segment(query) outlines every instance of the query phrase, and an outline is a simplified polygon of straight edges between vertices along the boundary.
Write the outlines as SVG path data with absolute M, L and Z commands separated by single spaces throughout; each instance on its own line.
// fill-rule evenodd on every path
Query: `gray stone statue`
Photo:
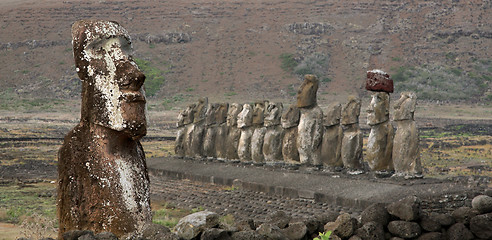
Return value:
M 263 149 L 262 151 L 264 141 L 264 137 L 266 132 L 266 128 L 264 126 L 264 116 L 266 105 L 268 105 L 268 101 L 259 101 L 255 103 L 253 111 L 253 117 L 252 122 L 254 130 L 251 140 L 251 157 L 254 162 L 264 162 Z
M 279 162 L 283 161 L 282 150 L 283 130 L 280 124 L 283 107 L 282 103 L 276 103 L 270 102 L 267 107 L 265 115 L 264 124 L 266 131 L 264 138 L 263 148 L 263 152 L 264 158 L 266 162 Z
M 205 132 L 205 120 L 207 109 L 208 102 L 208 98 L 200 98 L 198 102 L 195 106 L 194 113 L 194 117 L 193 128 L 191 134 L 191 138 L 188 156 L 200 158 L 204 156 L 203 151 L 203 143 Z
M 396 133 L 394 137 L 393 152 L 393 163 L 396 174 L 400 175 L 413 176 L 422 174 L 422 168 L 420 159 L 418 130 L 414 118 L 414 114 L 417 102 L 417 97 L 415 93 L 411 92 L 402 92 L 399 99 L 394 106 L 394 114 L 393 119 L 397 125 Z
M 249 104 L 244 104 L 242 110 L 237 117 L 237 126 L 241 131 L 241 135 L 239 140 L 237 152 L 240 160 L 243 161 L 251 161 L 251 140 L 253 133 L 252 123 L 253 113 L 253 107 Z
M 217 130 L 216 121 L 216 112 L 219 106 L 219 104 L 215 103 L 209 103 L 207 107 L 205 122 L 204 127 L 205 125 L 205 133 L 203 139 L 203 156 L 212 158 L 216 157 L 215 144 L 216 134 Z
M 228 133 L 228 127 L 226 123 L 228 114 L 228 110 L 229 104 L 227 103 L 221 103 L 216 110 L 215 116 L 216 118 L 216 125 L 217 123 L 216 130 L 215 145 L 216 157 L 219 159 L 226 159 L 227 157 L 226 153 L 227 151 L 226 144 Z
M 193 123 L 193 120 L 195 104 L 192 104 L 186 107 L 183 111 L 182 110 L 178 116 L 177 129 L 177 135 L 175 145 L 175 151 L 176 155 L 181 157 L 185 156 L 186 149 L 189 144 L 188 142 L 190 130 L 192 127 L 191 123 Z
M 344 167 L 348 168 L 352 170 L 362 170 L 362 158 L 363 136 L 359 126 L 359 119 L 361 104 L 361 100 L 353 96 L 349 96 L 349 100 L 342 110 L 341 122 L 343 130 L 343 134 L 341 152 L 341 156 Z
M 283 135 L 282 146 L 282 152 L 283 160 L 288 163 L 298 164 L 300 163 L 298 150 L 297 143 L 298 125 L 300 117 L 300 112 L 299 108 L 297 108 L 296 104 L 292 104 L 282 116 L 281 119 L 281 125 L 284 131 Z
M 367 123 L 371 128 L 367 144 L 367 147 L 365 159 L 368 163 L 369 167 L 372 171 L 389 171 L 393 170 L 392 153 L 394 132 L 393 127 L 389 121 L 389 112 L 390 98 L 388 93 L 384 92 L 377 92 L 372 94 L 372 98 L 367 111 Z
M 242 110 L 242 105 L 236 103 L 232 103 L 228 109 L 226 122 L 227 128 L 227 137 L 225 145 L 226 151 L 226 158 L 230 160 L 234 160 L 239 159 L 238 152 L 238 147 L 241 134 L 241 129 L 237 125 L 238 119 L 238 115 Z
M 298 128 L 297 145 L 299 154 L 300 162 L 309 164 L 320 165 L 321 163 L 321 147 L 323 131 L 322 123 L 323 115 L 322 110 L 317 105 L 317 93 L 319 81 L 315 75 L 306 75 L 304 81 L 299 89 L 297 97 L 297 106 L 300 110 L 300 118 Z
M 340 103 L 336 102 L 330 105 L 324 115 L 323 122 L 324 129 L 322 143 L 321 156 L 322 162 L 324 166 L 337 167 L 342 167 L 343 163 L 341 159 L 342 128 L 340 124 L 341 113 L 342 107 Z

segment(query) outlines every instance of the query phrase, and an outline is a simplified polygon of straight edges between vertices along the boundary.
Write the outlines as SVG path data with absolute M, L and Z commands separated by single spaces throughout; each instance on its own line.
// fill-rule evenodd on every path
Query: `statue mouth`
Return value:
M 123 93 L 123 95 L 122 96 L 125 102 L 131 103 L 135 102 L 146 103 L 146 99 L 144 95 L 140 92 L 135 92 L 131 91 L 133 92 L 129 92 Z

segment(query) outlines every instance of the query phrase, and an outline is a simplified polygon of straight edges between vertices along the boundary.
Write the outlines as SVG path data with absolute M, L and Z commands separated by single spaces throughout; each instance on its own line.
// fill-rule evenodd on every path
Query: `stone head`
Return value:
M 227 117 L 226 122 L 227 120 L 227 126 L 232 127 L 236 127 L 237 125 L 238 114 L 242 111 L 243 106 L 237 103 L 232 103 L 229 108 L 227 112 Z
M 341 115 L 341 124 L 344 125 L 348 125 L 352 124 L 360 122 L 359 121 L 359 117 L 360 113 L 361 103 L 360 99 L 354 96 L 349 96 L 347 104 L 343 107 Z
M 283 104 L 281 103 L 276 103 L 270 102 L 267 107 L 266 109 L 264 122 L 264 126 L 266 127 L 280 125 L 282 110 L 283 112 Z
M 205 117 L 205 125 L 207 126 L 212 125 L 216 123 L 216 118 L 215 113 L 216 115 L 216 110 L 218 109 L 219 105 L 220 104 L 214 103 L 209 103 L 206 110 Z
M 298 107 L 294 104 L 293 104 L 289 106 L 289 108 L 283 114 L 281 117 L 281 124 L 284 129 L 286 129 L 298 126 L 300 118 L 300 111 Z
M 196 104 L 191 104 L 189 105 L 179 113 L 178 118 L 177 127 L 180 127 L 189 124 L 193 122 L 193 112 L 195 105 Z
M 378 93 L 373 93 L 371 97 L 371 101 L 367 111 L 367 124 L 373 126 L 371 125 L 376 125 L 382 123 L 383 123 L 389 120 L 389 106 L 390 98 L 388 93 L 384 92 L 376 92 Z
M 82 82 L 82 104 L 81 115 L 82 121 L 87 121 L 108 128 L 126 133 L 132 138 L 138 140 L 146 134 L 146 101 L 143 86 L 145 77 L 131 57 L 132 46 L 131 39 L 127 31 L 117 23 L 110 21 L 82 20 L 74 23 L 72 27 L 72 40 L 76 70 Z
M 237 116 L 237 127 L 240 128 L 244 128 L 252 126 L 253 113 L 253 109 L 252 105 L 248 104 L 244 104 L 242 108 L 242 110 Z
M 197 104 L 195 105 L 194 114 L 194 123 L 199 123 L 205 120 L 206 112 L 207 112 L 208 98 L 204 97 L 199 99 Z
M 215 114 L 216 119 L 216 123 L 221 124 L 226 122 L 228 116 L 228 112 L 229 104 L 227 103 L 220 103 L 217 108 Z
M 323 125 L 326 126 L 332 126 L 337 125 L 340 123 L 341 113 L 342 107 L 340 103 L 336 102 L 331 104 L 330 104 L 327 109 L 323 116 Z
M 314 75 L 308 74 L 309 75 L 305 75 L 305 77 L 304 81 L 300 87 L 297 94 L 297 107 L 302 108 L 308 108 L 313 106 L 316 105 L 317 101 L 317 92 L 319 84 L 319 82 L 318 78 Z
M 397 121 L 400 120 L 413 120 L 417 102 L 417 97 L 415 93 L 413 92 L 402 92 L 400 95 L 400 99 L 395 103 L 393 120 Z
M 257 101 L 256 103 L 255 101 L 253 112 L 253 117 L 252 121 L 253 125 L 260 126 L 262 126 L 264 122 L 264 119 L 265 107 L 268 103 L 268 101 Z

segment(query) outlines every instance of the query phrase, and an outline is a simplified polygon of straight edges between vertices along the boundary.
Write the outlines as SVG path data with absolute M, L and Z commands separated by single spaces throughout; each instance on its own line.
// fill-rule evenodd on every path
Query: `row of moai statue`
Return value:
M 282 103 L 258 101 L 253 104 L 208 103 L 208 98 L 202 98 L 195 104 L 190 105 L 179 114 L 177 126 L 178 130 L 175 151 L 178 156 L 202 158 L 207 157 L 258 163 L 283 163 L 320 165 L 332 167 L 343 167 L 356 172 L 364 169 L 362 152 L 363 136 L 359 126 L 361 99 L 351 96 L 343 107 L 340 103 L 332 103 L 324 113 L 317 104 L 317 93 L 319 82 L 316 76 L 307 74 L 297 94 L 297 102 L 284 111 Z M 371 171 L 394 171 L 403 175 L 421 175 L 421 170 L 418 146 L 418 134 L 413 115 L 416 103 L 416 96 L 412 93 L 403 93 L 395 106 L 394 120 L 398 126 L 395 134 L 389 119 L 389 93 L 382 91 L 373 93 L 368 112 L 368 123 L 371 127 L 365 159 Z M 378 72 L 378 77 L 385 74 Z

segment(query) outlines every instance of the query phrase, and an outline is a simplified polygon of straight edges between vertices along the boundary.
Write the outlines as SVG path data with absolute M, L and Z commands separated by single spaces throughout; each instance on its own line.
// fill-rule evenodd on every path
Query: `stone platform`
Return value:
M 169 158 L 151 158 L 146 161 L 150 173 L 156 180 L 161 176 L 174 179 L 185 179 L 236 187 L 242 190 L 256 191 L 292 199 L 298 198 L 361 210 L 373 203 L 390 203 L 410 195 L 416 195 L 422 199 L 428 209 L 446 211 L 463 205 L 479 192 L 483 191 L 483 187 L 479 187 L 476 183 L 456 180 L 444 180 L 427 178 L 415 179 L 406 179 L 389 177 L 385 178 L 378 177 L 373 173 L 365 173 L 357 175 L 351 175 L 343 170 L 337 171 L 321 170 L 315 167 L 303 166 L 258 164 L 237 162 L 222 161 L 214 159 L 193 159 L 168 157 Z

